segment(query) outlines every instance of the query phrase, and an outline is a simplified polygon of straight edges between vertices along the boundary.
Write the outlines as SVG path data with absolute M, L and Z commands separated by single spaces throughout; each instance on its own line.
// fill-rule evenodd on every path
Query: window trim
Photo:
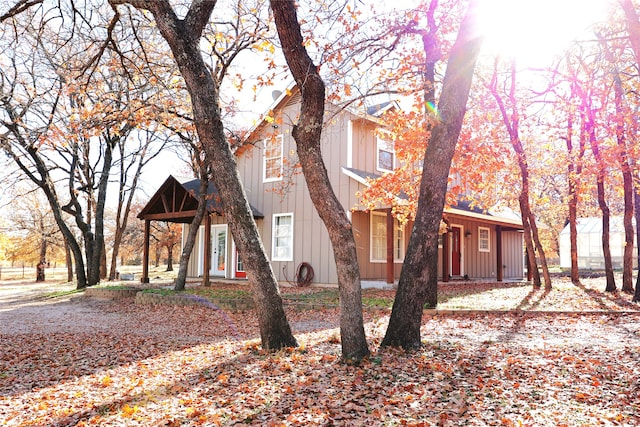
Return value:
M 382 138 L 378 136 L 376 139 L 376 170 L 384 172 L 391 172 L 395 169 L 396 161 L 396 156 L 395 149 L 393 141 Z M 392 154 L 392 162 L 391 169 L 388 169 L 381 166 L 380 161 L 380 152 L 383 151 Z
M 294 215 L 291 211 L 290 213 L 285 213 L 273 214 L 272 219 L 272 240 L 271 257 L 272 261 L 293 261 L 294 245 Z M 289 256 L 277 256 L 277 238 L 283 236 L 277 236 L 277 224 L 278 218 L 288 217 L 291 219 L 290 230 L 289 236 L 285 236 L 289 238 Z
M 490 241 L 491 232 L 489 227 L 478 226 L 478 251 L 487 253 L 490 252 L 491 248 Z M 482 231 L 486 231 L 487 233 L 486 239 L 482 237 Z M 483 247 L 483 242 L 485 242 L 486 240 L 486 247 L 487 248 Z
M 263 154 L 262 158 L 263 174 L 263 183 L 278 181 L 282 181 L 283 177 L 284 153 L 284 139 L 282 134 L 278 134 L 264 139 L 262 140 L 263 144 Z M 279 156 L 267 157 L 267 146 L 272 140 L 275 145 L 279 140 L 280 149 L 280 153 L 279 157 L 280 163 L 280 167 L 279 176 L 275 177 L 267 177 L 267 161 L 271 159 L 275 159 Z

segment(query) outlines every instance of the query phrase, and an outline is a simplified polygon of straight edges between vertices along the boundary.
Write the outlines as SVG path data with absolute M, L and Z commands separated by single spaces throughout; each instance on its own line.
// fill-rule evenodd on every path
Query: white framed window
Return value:
M 370 258 L 370 262 L 386 262 L 387 254 L 387 214 L 382 212 L 372 212 L 370 216 L 371 235 Z M 404 258 L 405 244 L 405 237 L 404 228 L 398 220 L 394 218 L 394 231 L 393 238 L 394 244 L 393 253 L 395 262 L 402 262 Z
M 395 167 L 395 154 L 394 145 L 392 141 L 386 140 L 382 138 L 378 137 L 377 140 L 377 148 L 376 152 L 377 170 L 382 171 L 393 171 Z
M 263 142 L 264 146 L 263 165 L 263 182 L 265 182 L 281 180 L 283 175 L 283 137 L 281 134 L 266 138 Z
M 478 227 L 478 248 L 479 252 L 490 252 L 490 229 L 486 227 Z
M 272 261 L 293 261 L 293 213 L 285 213 L 283 214 L 274 214 L 273 217 L 272 240 Z

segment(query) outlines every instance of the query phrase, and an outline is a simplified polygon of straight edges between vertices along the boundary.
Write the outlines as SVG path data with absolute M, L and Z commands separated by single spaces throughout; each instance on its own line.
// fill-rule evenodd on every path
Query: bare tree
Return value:
M 112 5 L 129 4 L 139 9 L 146 10 L 152 14 L 160 32 L 169 45 L 191 97 L 194 122 L 200 141 L 205 149 L 207 161 L 216 172 L 213 180 L 218 190 L 230 228 L 240 252 L 248 267 L 247 272 L 257 309 L 263 348 L 276 349 L 297 344 L 286 318 L 276 279 L 266 255 L 248 202 L 239 175 L 230 145 L 227 140 L 221 118 L 219 103 L 219 86 L 203 59 L 200 47 L 200 42 L 203 32 L 209 21 L 216 3 L 207 1 L 192 1 L 184 18 L 179 18 L 168 1 L 109 0 Z

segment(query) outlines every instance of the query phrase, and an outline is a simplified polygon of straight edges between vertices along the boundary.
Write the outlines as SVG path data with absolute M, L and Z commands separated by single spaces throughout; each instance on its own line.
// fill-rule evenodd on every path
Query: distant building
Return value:
M 605 269 L 602 242 L 602 218 L 592 217 L 588 218 L 579 218 L 577 221 L 577 243 L 578 265 L 580 269 Z M 610 244 L 613 267 L 617 269 L 622 268 L 625 242 L 623 220 L 621 216 L 611 217 L 610 226 Z M 560 263 L 561 268 L 571 268 L 570 235 L 569 225 L 568 223 L 559 235 Z M 634 248 L 633 265 L 637 269 L 637 244 Z

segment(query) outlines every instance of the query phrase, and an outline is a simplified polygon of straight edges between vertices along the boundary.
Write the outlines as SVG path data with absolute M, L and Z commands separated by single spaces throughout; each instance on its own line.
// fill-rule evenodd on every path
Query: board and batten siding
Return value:
M 524 276 L 525 267 L 524 266 L 524 248 L 523 233 L 515 231 L 502 231 L 503 263 L 503 275 L 504 279 L 522 279 Z
M 256 137 L 253 146 L 243 149 L 237 160 L 238 167 L 249 202 L 264 214 L 262 234 L 264 244 L 268 257 L 272 259 L 272 238 L 273 218 L 275 214 L 293 214 L 293 261 L 271 261 L 274 272 L 279 282 L 294 281 L 297 268 L 302 261 L 311 264 L 314 271 L 314 283 L 337 283 L 337 273 L 331 243 L 324 224 L 318 215 L 310 198 L 304 177 L 300 170 L 293 174 L 287 174 L 286 165 L 297 165 L 296 145 L 291 133 L 293 123 L 288 118 L 297 117 L 299 105 L 289 103 L 277 117 L 282 117 L 277 126 L 263 126 Z M 355 194 L 359 185 L 343 173 L 341 168 L 347 164 L 347 149 L 352 127 L 349 123 L 351 114 L 337 114 L 329 121 L 323 132 L 321 148 L 328 174 L 334 191 L 347 212 L 355 202 Z M 263 182 L 263 138 L 278 134 L 283 135 L 283 155 L 285 159 L 285 177 L 283 181 Z M 284 192 L 283 183 L 290 183 Z
M 461 227 L 462 255 L 462 267 L 461 276 L 465 275 L 477 279 L 495 279 L 497 275 L 497 253 L 496 241 L 497 237 L 495 225 L 466 219 L 455 218 L 451 220 L 451 226 Z M 522 278 L 524 273 L 522 262 L 523 244 L 522 233 L 511 231 L 502 231 L 503 278 Z M 482 252 L 479 248 L 479 228 L 489 228 L 489 252 Z M 440 276 L 442 269 L 441 259 L 439 264 Z

